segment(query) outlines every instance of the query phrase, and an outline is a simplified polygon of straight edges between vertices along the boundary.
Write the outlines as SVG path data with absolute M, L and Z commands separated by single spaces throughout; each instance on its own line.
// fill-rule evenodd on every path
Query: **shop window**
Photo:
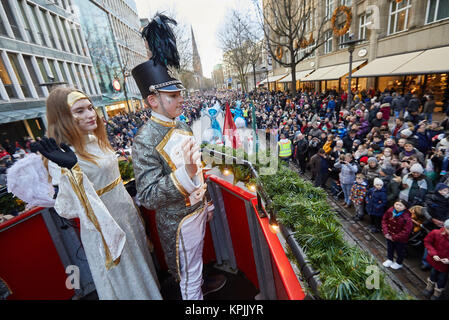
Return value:
M 388 30 L 388 34 L 393 34 L 407 30 L 408 26 L 408 22 L 409 12 L 411 7 L 410 0 L 403 0 L 399 2 L 394 0 L 390 2 L 389 25 Z
M 48 62 L 49 65 L 53 75 L 54 81 L 57 82 L 61 81 L 61 80 L 58 75 L 56 71 L 55 64 L 54 66 L 55 61 L 49 59 Z
M 334 9 L 334 0 L 326 0 L 325 7 L 325 15 L 326 19 L 330 20 L 332 17 Z
M 64 19 L 61 19 L 61 25 L 66 39 L 70 49 L 70 52 L 75 53 L 74 45 L 71 40 L 69 36 L 69 34 L 67 30 L 67 26 Z
M 66 49 L 64 45 L 62 35 L 60 29 L 59 30 L 58 18 L 56 15 L 50 14 L 51 17 L 53 21 L 54 28 L 56 31 L 59 43 L 60 43 L 61 49 L 66 51 Z
M 16 19 L 10 6 L 8 0 L 1 0 L 1 3 L 5 12 L 10 26 L 16 39 L 23 40 L 22 36 L 20 33 L 18 25 Z
M 52 29 L 50 26 L 50 24 L 48 18 L 49 18 L 44 10 L 40 9 L 41 14 L 46 27 L 49 39 L 50 39 L 51 45 L 54 48 L 56 48 L 56 42 L 54 37 L 53 36 Z
M 76 80 L 75 76 L 73 72 L 72 65 L 71 63 L 67 63 L 69 72 L 71 77 L 72 81 L 74 87 L 77 87 L 78 83 Z
M 63 62 L 59 61 L 57 61 L 59 68 L 63 77 L 63 81 L 67 82 L 68 83 L 69 83 L 67 75 L 63 65 Z
M 343 35 L 338 37 L 339 49 L 342 49 L 348 47 L 348 45 L 344 44 L 342 44 L 350 40 L 350 37 L 349 30 Z M 339 29 L 341 29 L 345 26 L 340 24 Z
M 21 67 L 19 63 L 17 54 L 9 53 L 8 54 L 9 59 L 18 81 L 19 86 L 20 86 L 25 97 L 30 98 L 31 94 L 29 89 L 25 83 L 24 78 L 25 80 L 25 76 Z
M 36 43 L 36 40 L 32 31 L 31 28 L 30 22 L 26 13 L 26 8 L 23 6 L 26 5 L 23 1 L 19 1 L 18 6 L 22 16 L 24 24 L 24 28 L 27 34 L 29 41 Z
M 0 19 L 0 35 L 3 36 L 8 36 L 3 20 Z
M 9 97 L 10 98 L 18 98 L 18 96 L 12 84 L 12 81 L 9 74 L 8 73 L 4 63 L 3 60 L 2 56 L 0 54 L 0 78 L 6 90 Z
M 36 25 L 37 30 L 35 30 L 37 34 L 37 36 L 43 45 L 45 45 L 45 42 L 43 33 L 42 28 L 40 24 L 40 22 L 37 16 L 37 10 L 36 6 L 29 4 L 31 3 L 26 2 L 27 9 L 28 9 L 30 14 L 30 18 L 34 23 L 35 27 Z
M 333 30 L 328 30 L 330 31 L 325 32 L 324 37 L 325 40 L 324 45 L 324 54 L 328 54 L 328 53 L 332 52 L 333 33 L 332 31 Z
M 43 58 L 36 58 L 41 74 L 44 81 L 45 82 L 49 82 L 50 80 L 50 79 L 46 70 L 44 64 Z
M 449 0 L 428 0 L 427 5 L 426 23 L 430 23 L 438 21 L 449 18 Z
M 359 39 L 364 39 L 367 41 L 369 41 L 370 35 L 371 30 L 367 27 L 373 22 L 369 21 L 369 15 L 365 14 L 359 16 Z
M 24 55 L 23 57 L 27 68 L 35 88 L 37 93 L 39 97 L 45 97 L 41 86 L 39 86 L 39 80 L 33 65 L 32 63 L 31 56 Z

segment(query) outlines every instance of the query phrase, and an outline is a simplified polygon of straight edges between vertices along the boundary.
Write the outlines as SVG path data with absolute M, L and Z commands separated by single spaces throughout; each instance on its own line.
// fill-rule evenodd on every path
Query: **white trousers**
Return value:
M 183 222 L 178 239 L 180 271 L 181 275 L 180 287 L 183 300 L 203 300 L 202 285 L 203 281 L 202 277 L 203 265 L 203 259 L 202 257 L 204 241 L 205 230 L 207 218 L 207 209 L 205 209 L 188 218 Z

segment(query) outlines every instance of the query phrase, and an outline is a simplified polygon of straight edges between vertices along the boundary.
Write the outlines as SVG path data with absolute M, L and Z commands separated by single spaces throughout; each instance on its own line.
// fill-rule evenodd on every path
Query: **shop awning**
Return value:
M 449 72 L 449 46 L 439 48 L 426 50 L 418 55 L 414 58 L 401 66 L 391 73 L 397 75 L 418 74 L 445 73 Z
M 20 110 L 4 111 L 0 111 L 0 124 L 8 123 L 18 121 L 30 119 L 38 118 L 42 117 L 46 115 L 46 108 L 44 105 L 43 107 L 26 109 Z
M 335 80 L 339 79 L 349 72 L 349 63 L 344 63 L 346 64 L 342 64 L 331 66 L 319 68 L 313 73 L 309 76 L 303 79 L 302 81 L 312 81 L 331 80 Z M 365 59 L 360 61 L 356 61 L 352 63 L 352 68 L 355 69 L 367 61 Z
M 309 70 L 299 71 L 296 72 L 296 80 L 302 81 L 303 77 L 304 78 L 314 70 L 312 69 Z M 292 77 L 290 72 L 287 76 L 281 80 L 278 81 L 284 83 L 288 82 L 290 82 L 292 81 Z
M 364 67 L 353 74 L 352 77 L 367 77 L 386 76 L 390 76 L 396 74 L 392 72 L 411 61 L 419 55 L 425 51 L 418 51 L 416 52 L 409 53 L 403 54 L 390 56 L 378 58 L 369 63 Z
M 267 80 L 268 79 L 269 84 L 270 83 L 275 82 L 287 76 L 287 74 L 283 74 L 283 75 L 270 76 L 269 75 L 267 79 L 265 79 L 264 80 L 259 83 L 262 84 L 263 84 L 267 82 Z

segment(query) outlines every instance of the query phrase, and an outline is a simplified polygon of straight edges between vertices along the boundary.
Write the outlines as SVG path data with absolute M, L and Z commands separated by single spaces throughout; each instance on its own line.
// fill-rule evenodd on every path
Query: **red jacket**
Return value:
M 393 218 L 393 213 L 394 207 L 389 208 L 383 216 L 382 221 L 382 230 L 384 235 L 389 234 L 392 238 L 394 242 L 407 243 L 411 232 L 413 227 L 413 223 L 411 217 L 411 213 L 406 209 L 404 213 L 402 213 L 399 217 Z
M 443 234 L 444 230 L 444 226 L 443 228 L 433 230 L 426 236 L 424 240 L 424 244 L 428 251 L 426 259 L 429 264 L 438 271 L 442 272 L 446 272 L 449 270 L 449 266 L 439 261 L 435 261 L 432 256 L 438 255 L 441 259 L 445 258 L 449 258 L 449 237 L 447 234 Z

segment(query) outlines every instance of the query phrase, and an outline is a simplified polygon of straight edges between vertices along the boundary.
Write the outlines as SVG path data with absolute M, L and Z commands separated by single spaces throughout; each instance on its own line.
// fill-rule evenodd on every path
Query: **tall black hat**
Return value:
M 164 15 L 157 13 L 150 23 L 142 30 L 142 36 L 147 42 L 152 55 L 150 60 L 138 65 L 131 72 L 144 99 L 149 95 L 157 91 L 168 92 L 173 92 L 180 91 L 185 89 L 180 80 L 174 78 L 169 74 L 168 67 L 179 68 L 180 64 L 179 54 L 177 49 L 175 36 L 169 25 L 170 23 L 176 25 L 176 21 Z

